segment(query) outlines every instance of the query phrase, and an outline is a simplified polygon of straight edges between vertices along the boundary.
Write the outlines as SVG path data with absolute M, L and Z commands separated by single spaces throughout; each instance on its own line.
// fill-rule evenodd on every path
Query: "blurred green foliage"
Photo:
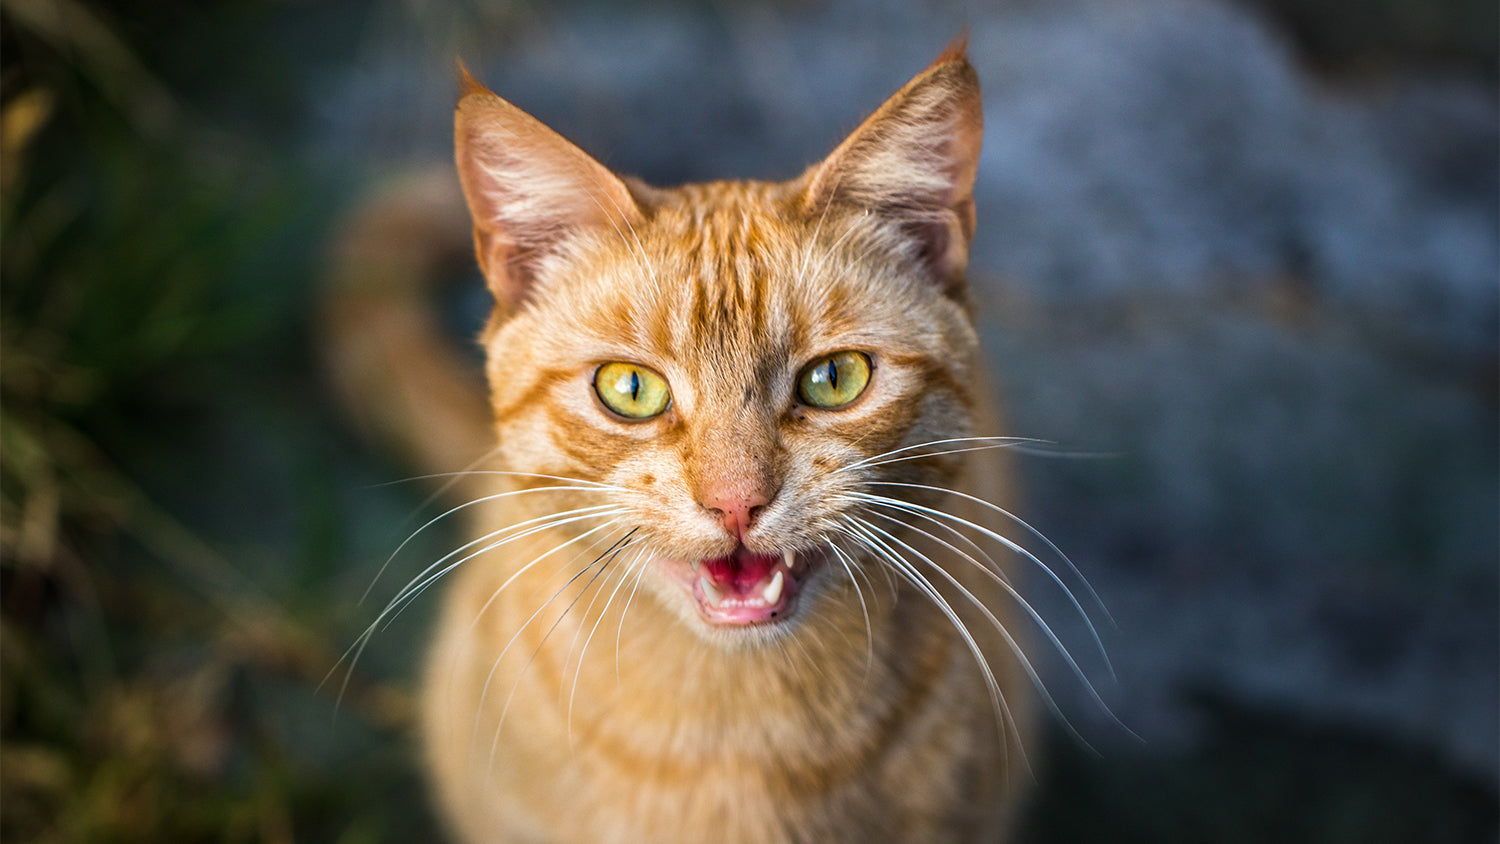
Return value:
M 0 130 L 0 474 L 0 839 L 30 841 L 384 840 L 430 833 L 403 736 L 410 715 L 406 691 L 391 682 L 356 675 L 335 723 L 333 695 L 314 692 L 356 630 L 358 588 L 335 576 L 339 560 L 369 554 L 350 548 L 339 493 L 370 479 L 327 480 L 316 469 L 346 470 L 348 457 L 319 396 L 305 329 L 321 242 L 339 194 L 335 184 L 254 141 L 217 132 L 148 70 L 105 12 L 68 2 L 0 2 L 4 58 Z M 409 507 L 410 492 L 372 495 L 374 506 Z M 399 799 L 368 802 L 387 790 Z

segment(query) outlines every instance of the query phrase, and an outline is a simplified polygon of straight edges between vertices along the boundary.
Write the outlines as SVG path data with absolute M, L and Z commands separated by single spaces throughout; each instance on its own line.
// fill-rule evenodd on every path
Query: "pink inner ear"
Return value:
M 915 239 L 918 255 L 947 293 L 961 291 L 969 242 L 975 227 L 972 191 L 982 140 L 982 113 L 977 76 L 965 58 L 960 41 L 951 46 L 941 59 L 897 92 L 857 129 L 830 156 L 810 172 L 804 203 L 809 213 L 818 213 L 831 202 L 875 211 Z
M 469 80 L 472 84 L 459 103 L 455 118 L 455 157 L 460 178 L 474 224 L 477 257 L 491 289 L 499 302 L 513 305 L 523 301 L 533 283 L 537 261 L 582 228 L 597 226 L 624 226 L 640 217 L 640 210 L 625 184 L 613 173 L 530 115 Z
M 920 260 L 932 269 L 933 277 L 948 295 L 957 296 L 961 291 L 968 260 L 969 232 L 972 232 L 972 200 L 968 205 L 970 212 L 970 221 L 967 226 L 956 213 L 946 218 L 913 224 L 906 227 L 918 243 Z

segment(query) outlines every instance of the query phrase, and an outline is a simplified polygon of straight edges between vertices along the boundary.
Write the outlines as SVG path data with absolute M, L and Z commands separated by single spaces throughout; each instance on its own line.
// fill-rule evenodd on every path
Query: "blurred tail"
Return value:
M 355 426 L 378 446 L 395 454 L 421 473 L 450 473 L 471 468 L 495 446 L 481 366 L 466 357 L 442 324 L 438 302 L 442 286 L 474 265 L 472 230 L 456 177 L 447 172 L 421 174 L 384 187 L 358 206 L 335 235 L 322 303 L 322 355 L 338 398 Z M 461 495 L 468 483 L 458 482 L 453 489 Z

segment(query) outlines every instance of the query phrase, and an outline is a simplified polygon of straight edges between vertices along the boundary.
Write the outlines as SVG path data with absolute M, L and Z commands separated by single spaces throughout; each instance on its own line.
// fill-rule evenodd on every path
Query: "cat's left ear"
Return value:
M 625 229 L 642 215 L 628 188 L 619 177 L 538 120 L 485 88 L 460 67 L 463 92 L 455 114 L 456 162 L 473 222 L 477 258 L 494 296 L 508 310 L 513 310 L 529 296 L 539 264 L 572 235 L 591 226 Z
M 966 38 L 960 37 L 930 66 L 889 99 L 821 163 L 812 169 L 804 195 L 805 211 L 818 215 L 831 203 L 866 209 L 897 225 L 914 246 L 917 256 L 946 294 L 963 299 L 969 245 L 975 228 L 973 189 L 983 135 L 982 108 L 978 77 L 966 56 Z

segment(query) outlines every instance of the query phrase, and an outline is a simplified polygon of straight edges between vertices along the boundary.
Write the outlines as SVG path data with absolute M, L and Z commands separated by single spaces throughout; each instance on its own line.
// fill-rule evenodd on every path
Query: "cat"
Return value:
M 662 190 L 616 174 L 464 72 L 455 121 L 457 171 L 469 218 L 462 222 L 433 182 L 399 192 L 355 221 L 340 257 L 342 278 L 329 310 L 336 381 L 366 422 L 434 471 L 455 469 L 483 452 L 488 460 L 452 480 L 474 538 L 414 577 L 383 616 L 444 581 L 447 590 L 423 683 L 423 735 L 434 792 L 450 831 L 460 841 L 658 842 L 1003 841 L 1032 782 L 1033 678 L 1017 623 L 1030 609 L 1011 588 L 1007 548 L 1009 476 L 980 354 L 965 271 L 976 219 L 972 192 L 982 137 L 980 86 L 960 38 L 819 162 L 788 183 L 718 182 Z M 423 288 L 464 228 L 496 305 L 482 336 L 489 401 L 464 378 L 461 358 L 442 344 Z

